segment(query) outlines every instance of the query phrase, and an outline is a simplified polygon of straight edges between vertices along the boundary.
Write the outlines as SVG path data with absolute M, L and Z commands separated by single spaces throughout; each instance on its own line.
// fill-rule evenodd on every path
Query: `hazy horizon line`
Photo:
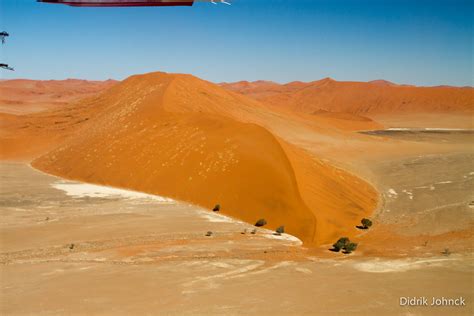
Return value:
M 53 79 L 42 79 L 22 77 L 14 78 L 0 78 L 0 81 L 26 80 L 37 81 L 62 81 L 71 80 L 95 82 L 99 82 L 114 81 L 121 82 L 135 75 L 144 75 L 157 72 L 179 75 L 190 75 L 195 77 L 218 85 L 223 84 L 233 84 L 241 82 L 255 83 L 258 82 L 267 82 L 282 85 L 286 85 L 298 82 L 308 84 L 329 79 L 336 82 L 372 83 L 378 81 L 382 81 L 396 86 L 407 87 L 422 87 L 431 88 L 442 87 L 465 88 L 474 88 L 474 85 L 461 85 L 463 86 L 446 84 L 428 85 L 420 85 L 408 83 L 400 83 L 381 78 L 374 79 L 366 81 L 360 80 L 339 80 L 332 77 L 325 77 L 308 81 L 299 80 L 295 80 L 283 82 L 269 79 L 261 79 L 253 80 L 243 79 L 232 81 L 214 81 L 206 79 L 190 73 L 159 71 L 150 71 L 152 72 L 139 73 L 128 76 L 122 79 L 111 78 L 103 79 L 88 79 L 76 77 L 67 77 L 59 79 L 51 78 Z

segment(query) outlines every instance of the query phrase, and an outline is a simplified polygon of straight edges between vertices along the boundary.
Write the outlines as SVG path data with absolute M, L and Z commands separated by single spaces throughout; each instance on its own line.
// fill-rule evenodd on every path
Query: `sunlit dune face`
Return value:
M 377 80 L 370 82 L 340 82 L 328 78 L 323 80 L 306 83 L 295 82 L 283 85 L 261 83 L 257 82 L 244 85 L 238 83 L 232 84 L 222 84 L 224 88 L 247 95 L 275 107 L 288 109 L 304 113 L 313 113 L 319 110 L 366 115 L 389 113 L 422 113 L 426 112 L 435 113 L 457 112 L 462 113 L 474 111 L 474 89 L 467 87 L 463 88 L 451 87 L 418 87 L 394 84 L 383 80 Z
M 294 171 L 313 164 L 312 160 L 304 158 L 306 154 L 302 151 L 298 156 L 290 155 L 292 146 L 278 139 L 267 130 L 257 125 L 246 123 L 258 117 L 263 120 L 268 110 L 257 102 L 191 76 L 155 73 L 147 75 L 132 77 L 97 97 L 54 112 L 22 118 L 31 123 L 24 130 L 25 135 L 40 130 L 49 141 L 53 134 L 62 135 L 57 141 L 43 148 L 49 153 L 33 161 L 34 166 L 49 173 L 93 183 L 104 184 L 157 194 L 194 203 L 210 208 L 219 202 L 222 206 L 222 212 L 252 223 L 263 217 L 267 220 L 269 229 L 284 225 L 287 232 L 296 236 L 308 244 L 326 242 L 337 233 L 324 225 L 327 219 L 323 215 L 327 209 L 341 209 L 338 202 L 343 195 L 356 205 L 355 212 L 361 215 L 371 211 L 375 205 L 374 192 L 368 191 L 367 198 L 356 197 L 359 193 L 350 189 L 351 180 L 340 178 L 329 180 L 334 172 L 328 165 L 317 164 L 313 172 L 320 175 L 317 181 L 320 193 L 314 198 L 308 198 L 315 192 L 304 189 L 303 174 Z M 339 190 L 341 195 L 330 194 Z M 351 220 L 342 225 L 351 225 Z M 58 147 L 51 151 L 55 143 Z M 318 225 L 318 215 L 321 219 Z

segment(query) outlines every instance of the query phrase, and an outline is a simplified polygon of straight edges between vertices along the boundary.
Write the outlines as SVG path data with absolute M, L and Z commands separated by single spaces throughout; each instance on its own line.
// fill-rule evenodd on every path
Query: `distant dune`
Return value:
M 261 80 L 259 81 L 250 82 L 248 81 L 241 81 L 233 83 L 220 83 L 219 85 L 226 89 L 246 95 L 256 99 L 260 99 L 284 92 L 292 92 L 302 88 L 308 84 L 301 82 L 294 82 L 287 84 L 283 85 L 270 81 L 265 81 Z
M 0 112 L 14 114 L 23 114 L 32 113 L 63 106 L 77 100 L 92 96 L 118 83 L 114 80 L 100 81 L 92 81 L 72 79 L 62 80 L 51 80 L 43 81 L 19 79 L 13 80 L 0 80 Z
M 321 110 L 333 112 L 342 112 L 362 115 L 412 113 L 471 113 L 474 109 L 474 88 L 462 87 L 464 88 L 442 86 L 438 87 L 418 87 L 403 85 L 399 85 L 383 80 L 377 80 L 369 82 L 341 82 L 328 78 L 307 83 L 296 82 L 283 85 L 274 84 L 270 86 L 267 84 L 249 83 L 246 88 L 236 84 L 222 84 L 224 88 L 247 95 L 276 108 L 284 108 L 288 110 L 309 114 Z
M 217 203 L 222 204 L 222 212 L 252 223 L 263 217 L 267 220 L 269 229 L 284 225 L 287 231 L 303 240 L 308 245 L 329 242 L 336 236 L 352 230 L 361 217 L 370 214 L 377 204 L 377 194 L 371 186 L 342 170 L 336 169 L 277 137 L 262 126 L 269 125 L 275 114 L 259 102 L 189 75 L 174 75 L 161 73 L 133 76 L 113 86 L 103 93 L 53 110 L 25 115 L 3 114 L 0 118 L 3 127 L 0 135 L 1 159 L 34 159 L 33 166 L 49 173 L 67 178 L 148 192 L 198 204 L 210 209 Z
M 240 81 L 233 83 L 221 83 L 220 86 L 232 91 L 244 94 L 253 98 L 260 98 L 272 95 L 278 93 L 282 91 L 282 85 L 271 81 L 257 81 L 253 82 L 245 81 Z
M 320 122 L 322 124 L 326 124 L 341 130 L 352 131 L 373 130 L 382 129 L 385 127 L 379 123 L 368 117 L 360 115 L 344 112 L 332 112 L 324 110 L 318 110 L 310 114 L 313 116 L 314 121 Z

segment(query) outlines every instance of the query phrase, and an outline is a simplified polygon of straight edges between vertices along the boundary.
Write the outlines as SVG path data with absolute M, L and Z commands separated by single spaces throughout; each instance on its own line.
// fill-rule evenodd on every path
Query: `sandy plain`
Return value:
M 446 315 L 472 315 L 472 255 L 454 252 L 448 256 L 439 254 L 437 248 L 430 255 L 390 258 L 365 255 L 363 249 L 351 255 L 329 252 L 326 248 L 309 249 L 290 236 L 274 236 L 271 231 L 261 229 L 254 235 L 250 233 L 254 226 L 181 202 L 87 185 L 46 175 L 20 163 L 2 163 L 1 222 L 1 312 L 5 315 L 112 315 L 146 314 L 169 315 L 338 315 Z M 445 297 L 464 297 L 468 305 L 463 307 L 400 306 L 399 298 L 408 296 Z M 205 237 L 206 231 L 213 231 L 213 236 Z

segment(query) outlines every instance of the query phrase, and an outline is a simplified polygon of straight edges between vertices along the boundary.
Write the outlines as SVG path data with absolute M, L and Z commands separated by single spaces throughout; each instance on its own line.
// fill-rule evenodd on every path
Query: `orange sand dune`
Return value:
M 15 80 L 4 80 L 0 81 L 0 112 L 15 114 L 24 114 L 42 111 L 48 109 L 62 107 L 72 102 L 83 98 L 92 96 L 116 84 L 115 80 L 99 81 L 91 81 L 71 79 L 63 80 L 53 80 L 43 81 L 33 80 L 17 79 Z
M 398 85 L 394 83 L 386 80 L 380 79 L 378 80 L 373 80 L 368 82 L 368 83 L 377 85 L 382 86 L 396 86 Z
M 189 75 L 172 75 L 161 73 L 152 74 L 133 76 L 102 94 L 57 110 L 5 119 L 10 143 L 6 142 L 3 134 L 0 138 L 0 145 L 8 150 L 17 135 L 26 143 L 29 135 L 35 135 L 30 141 L 36 144 L 45 141 L 44 150 L 49 152 L 33 161 L 33 166 L 50 173 L 68 178 L 149 192 L 191 202 L 210 208 L 220 202 L 223 212 L 253 223 L 260 218 L 266 218 L 271 229 L 283 224 L 289 233 L 296 235 L 307 244 L 331 242 L 334 236 L 351 234 L 355 223 L 375 209 L 376 193 L 370 186 L 353 176 L 319 161 L 305 152 L 276 138 L 264 128 L 250 122 L 272 118 L 273 114 L 258 102 Z
M 153 193 L 191 202 L 211 208 L 217 203 L 221 203 L 223 212 L 254 223 L 260 218 L 266 218 L 272 228 L 285 224 L 288 230 L 310 242 L 314 234 L 315 218 L 300 197 L 290 162 L 276 139 L 268 132 L 259 126 L 241 123 L 220 117 L 163 113 L 144 119 L 140 108 L 131 117 L 123 120 L 117 119 L 121 110 L 114 113 L 93 131 L 85 132 L 65 145 L 34 161 L 34 166 L 51 173 L 85 181 L 122 187 Z
M 218 84 L 222 87 L 228 90 L 240 93 L 249 96 L 253 98 L 260 98 L 275 94 L 281 92 L 282 88 L 280 84 L 270 81 L 264 81 L 262 80 L 260 81 L 251 82 L 247 81 L 241 81 L 233 83 L 224 83 Z
M 366 182 L 347 172 L 309 155 L 302 149 L 286 144 L 282 144 L 293 166 L 301 194 L 307 205 L 311 208 L 317 219 L 316 230 L 316 244 L 330 244 L 342 236 L 347 236 L 351 238 L 358 234 L 355 228 L 360 222 L 361 218 L 370 216 L 377 205 L 378 199 L 378 194 L 374 188 Z
M 237 86 L 229 84 L 223 86 L 234 91 L 248 95 L 277 108 L 284 108 L 299 112 L 310 113 L 320 110 L 367 115 L 386 113 L 426 113 L 441 112 L 462 113 L 466 112 L 471 113 L 474 109 L 474 88 L 465 87 L 461 88 L 453 87 L 418 87 L 394 84 L 388 81 L 378 80 L 370 82 L 340 82 L 327 78 L 322 80 L 306 83 L 298 83 L 295 89 L 289 89 L 296 84 L 292 83 L 278 86 L 273 85 L 270 92 L 267 86 L 254 83 L 251 90 L 241 89 Z
M 80 102 L 73 102 L 55 109 L 22 115 L 17 115 L 4 113 L 0 113 L 0 159 L 5 160 L 24 160 L 28 161 L 56 147 L 81 128 L 93 117 L 102 110 L 103 100 L 100 96 L 94 96 L 86 99 Z
M 282 85 L 271 81 L 266 81 L 260 80 L 252 82 L 246 81 L 242 81 L 231 83 L 220 83 L 219 85 L 224 88 L 228 90 L 236 92 L 251 97 L 255 99 L 261 99 L 281 93 L 286 92 L 293 92 L 302 88 L 303 88 L 309 84 L 297 81 Z
M 192 202 L 211 208 L 217 203 L 222 204 L 224 213 L 236 216 L 250 222 L 255 222 L 260 218 L 266 218 L 272 228 L 285 224 L 288 230 L 308 241 L 314 240 L 315 217 L 300 197 L 292 167 L 285 153 L 273 135 L 258 125 L 241 123 L 223 116 L 201 112 L 199 97 L 188 89 L 179 89 L 200 80 L 189 76 L 173 76 L 159 73 L 145 76 L 134 76 L 119 86 L 112 89 L 102 97 L 102 111 L 74 137 L 57 149 L 34 161 L 34 166 L 51 173 L 84 181 L 130 188 Z M 227 100 L 222 99 L 217 103 L 221 91 L 227 97 L 228 93 L 224 89 L 208 96 L 204 88 L 204 98 L 211 98 L 211 103 L 205 109 L 212 113 Z M 167 101 L 177 97 L 182 93 L 191 93 L 187 96 L 181 96 L 181 103 Z M 189 104 L 197 99 L 195 107 Z M 204 87 L 210 84 L 201 82 Z
M 313 113 L 311 113 L 310 120 L 318 123 L 322 125 L 326 124 L 339 130 L 352 131 L 375 130 L 384 128 L 384 126 L 368 117 L 350 113 L 342 112 L 331 112 L 323 110 L 318 110 Z M 308 117 L 307 115 L 304 117 Z

